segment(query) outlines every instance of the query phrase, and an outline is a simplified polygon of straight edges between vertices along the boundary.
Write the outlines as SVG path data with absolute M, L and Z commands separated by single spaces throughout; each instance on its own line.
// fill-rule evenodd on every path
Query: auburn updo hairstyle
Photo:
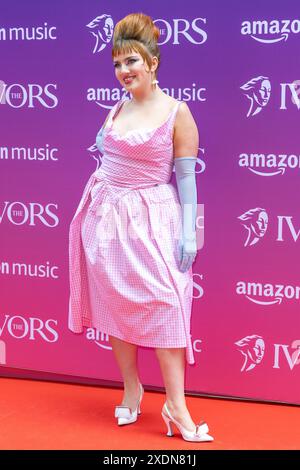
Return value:
M 158 59 L 158 64 L 157 68 L 154 72 L 155 80 L 160 63 L 160 52 L 157 43 L 160 34 L 159 30 L 155 25 L 151 17 L 142 13 L 133 13 L 126 16 L 115 25 L 113 35 L 113 39 L 112 56 L 113 58 L 119 54 L 126 54 L 132 52 L 133 50 L 141 55 L 148 66 L 150 71 L 151 65 L 151 58 L 155 55 Z

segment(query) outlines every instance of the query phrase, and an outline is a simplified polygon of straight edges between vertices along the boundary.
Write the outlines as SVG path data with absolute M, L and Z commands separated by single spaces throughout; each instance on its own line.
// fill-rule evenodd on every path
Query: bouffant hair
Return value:
M 113 58 L 119 54 L 124 54 L 131 53 L 133 50 L 141 55 L 148 66 L 150 71 L 151 65 L 151 57 L 156 56 L 158 60 L 158 65 L 155 74 L 155 79 L 160 63 L 160 52 L 157 43 L 160 34 L 159 30 L 155 25 L 151 17 L 142 13 L 133 13 L 126 16 L 115 25 L 113 36 L 112 58 Z

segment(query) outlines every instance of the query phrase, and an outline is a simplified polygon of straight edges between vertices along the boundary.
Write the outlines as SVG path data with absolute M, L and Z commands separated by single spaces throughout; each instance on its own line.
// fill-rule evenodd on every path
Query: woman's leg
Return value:
M 155 350 L 159 361 L 166 391 L 166 400 L 169 411 L 176 420 L 190 431 L 195 431 L 195 424 L 192 419 L 186 405 L 184 390 L 185 368 L 185 348 L 156 348 Z
M 138 376 L 137 361 L 137 345 L 132 344 L 124 341 L 112 336 L 109 336 L 110 342 L 112 346 L 113 352 L 116 359 L 122 375 L 124 383 L 124 391 L 123 400 L 121 405 L 128 406 L 135 411 L 140 392 L 139 385 L 140 381 Z

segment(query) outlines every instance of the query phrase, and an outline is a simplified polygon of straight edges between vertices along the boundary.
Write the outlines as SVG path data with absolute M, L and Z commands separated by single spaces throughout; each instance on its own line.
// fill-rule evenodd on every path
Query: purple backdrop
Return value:
M 1 69 L 0 83 L 1 245 L 0 375 L 23 376 L 28 369 L 33 377 L 55 377 L 59 380 L 98 381 L 122 381 L 108 339 L 91 328 L 77 336 L 67 329 L 69 285 L 68 276 L 68 228 L 88 178 L 101 162 L 101 155 L 95 145 L 95 137 L 109 110 L 124 93 L 114 75 L 111 54 L 111 38 L 114 25 L 128 13 L 141 11 L 152 16 L 161 32 L 161 64 L 158 77 L 161 88 L 176 98 L 187 102 L 197 122 L 200 136 L 197 170 L 198 203 L 204 205 L 204 244 L 194 265 L 194 294 L 191 330 L 197 364 L 187 367 L 186 390 L 201 393 L 299 404 L 299 361 L 300 238 L 299 189 L 300 149 L 299 128 L 300 104 L 299 50 L 300 24 L 298 1 L 251 3 L 236 1 L 172 1 L 172 7 L 157 0 L 150 2 L 74 2 L 64 0 L 50 3 L 11 1 L 1 13 L 0 31 Z M 152 349 L 140 348 L 141 378 L 144 384 L 159 387 L 163 385 L 158 364 Z

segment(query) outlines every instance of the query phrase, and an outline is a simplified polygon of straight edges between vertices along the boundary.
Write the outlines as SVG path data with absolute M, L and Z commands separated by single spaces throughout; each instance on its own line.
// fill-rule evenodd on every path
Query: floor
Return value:
M 141 405 L 141 414 L 136 423 L 124 426 L 118 426 L 114 414 L 114 406 L 121 403 L 123 393 L 121 389 L 77 384 L 70 384 L 24 379 L 0 378 L 1 395 L 0 408 L 0 450 L 59 449 L 108 449 L 112 450 L 135 449 L 166 449 L 170 450 L 209 449 L 213 450 L 220 449 L 300 449 L 300 407 L 288 405 L 270 404 L 202 397 L 186 396 L 187 402 L 191 415 L 196 423 L 203 419 L 207 421 L 215 440 L 210 443 L 193 443 L 184 441 L 178 431 L 173 437 L 166 436 L 166 427 L 161 416 L 161 408 L 164 402 L 164 394 L 146 390 Z

